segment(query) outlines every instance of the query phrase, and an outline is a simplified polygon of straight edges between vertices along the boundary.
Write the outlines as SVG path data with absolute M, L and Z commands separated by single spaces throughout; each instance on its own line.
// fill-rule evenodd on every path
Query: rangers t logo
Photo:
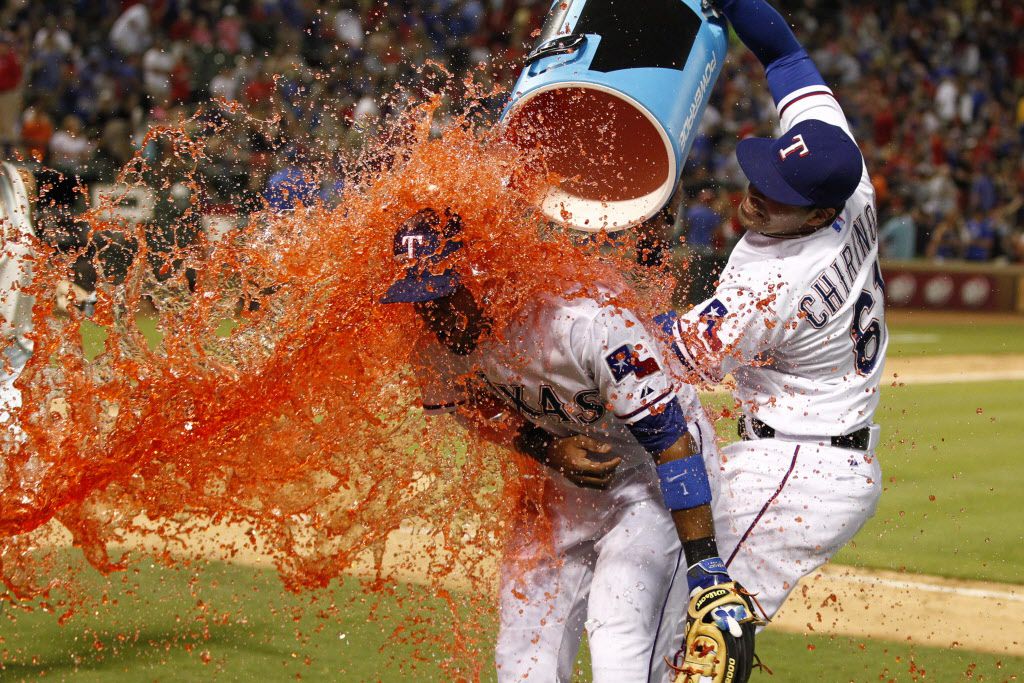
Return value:
M 794 153 L 798 153 L 799 157 L 804 157 L 809 155 L 810 151 L 805 142 L 802 134 L 797 134 L 792 137 L 794 144 L 779 151 L 779 154 L 782 161 L 786 161 L 787 157 Z
M 415 248 L 424 242 L 424 235 L 411 234 L 402 236 L 402 244 L 408 248 L 407 256 L 410 260 L 416 257 Z
M 660 367 L 654 357 L 641 360 L 636 349 L 631 344 L 624 344 L 613 351 L 606 357 L 606 361 L 616 383 L 620 382 L 631 374 L 635 374 L 638 380 L 660 371 Z

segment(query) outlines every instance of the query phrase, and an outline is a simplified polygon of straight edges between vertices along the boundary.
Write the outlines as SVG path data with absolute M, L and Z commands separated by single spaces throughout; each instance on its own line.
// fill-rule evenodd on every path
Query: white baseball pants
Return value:
M 662 683 L 668 673 L 662 657 L 671 655 L 686 604 L 686 567 L 671 517 L 660 501 L 648 500 L 627 504 L 606 512 L 590 511 L 591 520 L 577 518 L 556 528 L 555 557 L 539 542 L 526 538 L 505 561 L 502 572 L 500 627 L 496 651 L 497 678 L 503 683 L 570 682 L 583 631 L 587 630 L 594 683 Z M 532 564 L 524 574 L 520 568 Z
M 769 617 L 776 613 L 800 578 L 824 564 L 857 533 L 874 512 L 882 489 L 881 470 L 874 453 L 834 447 L 820 440 L 784 440 L 773 438 L 733 442 L 706 463 L 713 494 L 713 509 L 718 547 L 732 577 L 755 595 Z

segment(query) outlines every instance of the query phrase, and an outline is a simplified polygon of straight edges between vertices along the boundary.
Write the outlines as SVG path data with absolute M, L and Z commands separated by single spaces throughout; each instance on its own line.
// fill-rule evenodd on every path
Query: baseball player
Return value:
M 491 333 L 485 300 L 479 302 L 462 282 L 457 268 L 448 265 L 461 247 L 461 222 L 457 215 L 423 210 L 406 222 L 394 237 L 394 255 L 406 268 L 405 277 L 392 284 L 383 303 L 411 303 L 435 338 L 419 353 L 424 409 L 431 414 L 458 410 L 463 418 L 486 408 L 478 395 L 496 398 L 522 418 L 513 446 L 545 465 L 546 483 L 543 504 L 554 529 L 550 545 L 525 525 L 515 531 L 502 568 L 500 622 L 496 659 L 500 681 L 570 681 L 583 629 L 587 629 L 595 681 L 620 683 L 665 680 L 664 656 L 672 653 L 687 590 L 718 590 L 717 609 L 706 618 L 716 628 L 735 631 L 753 656 L 753 627 L 746 600 L 735 590 L 717 550 L 710 519 L 710 492 L 701 454 L 714 451 L 714 434 L 691 387 L 674 387 L 657 346 L 633 313 L 588 297 L 545 296 L 525 306 L 499 335 Z
M 765 67 L 768 84 L 778 108 L 783 133 L 777 139 L 751 138 L 740 141 L 736 154 L 750 186 L 736 213 L 746 232 L 733 251 L 713 296 L 682 316 L 659 316 L 681 361 L 707 381 L 718 382 L 732 372 L 742 410 L 740 426 L 742 440 L 707 456 L 717 537 L 730 574 L 756 595 L 769 616 L 776 612 L 800 578 L 824 563 L 860 529 L 874 512 L 881 489 L 881 473 L 875 454 L 879 432 L 873 421 L 888 338 L 883 311 L 884 287 L 877 259 L 877 214 L 872 183 L 841 107 L 782 17 L 765 0 L 722 0 L 716 5 Z
M 34 298 L 24 293 L 32 280 L 33 238 L 34 234 L 30 218 L 29 193 L 22 176 L 12 164 L 4 162 L 0 166 L 0 222 L 2 226 L 3 244 L 0 253 L 0 324 L 2 328 L 2 362 L 0 370 L 0 428 L 5 438 L 20 437 L 20 428 L 11 423 L 11 411 L 21 406 L 21 393 L 14 385 L 31 355 L 33 346 L 27 334 L 31 329 Z

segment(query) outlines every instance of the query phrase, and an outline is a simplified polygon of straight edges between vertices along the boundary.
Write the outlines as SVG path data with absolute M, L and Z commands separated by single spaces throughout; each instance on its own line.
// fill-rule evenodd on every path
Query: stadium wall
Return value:
M 883 261 L 882 268 L 886 286 L 887 303 L 893 308 L 918 310 L 1014 312 L 1024 314 L 1024 266 L 978 264 L 963 262 L 900 261 Z

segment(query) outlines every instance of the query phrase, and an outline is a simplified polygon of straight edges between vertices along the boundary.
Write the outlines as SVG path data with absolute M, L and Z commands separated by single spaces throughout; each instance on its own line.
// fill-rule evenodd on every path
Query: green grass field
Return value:
M 1020 583 L 1024 580 L 1024 510 L 1016 502 L 1024 485 L 1024 468 L 1021 461 L 1024 438 L 1024 382 L 987 382 L 944 385 L 922 385 L 884 388 L 878 420 L 886 429 L 879 455 L 887 484 L 877 514 L 856 539 L 854 545 L 839 553 L 838 562 L 956 577 Z
M 106 580 L 88 569 L 81 574 L 92 595 L 107 594 L 106 604 L 93 605 L 61 627 L 50 613 L 5 610 L 0 625 L 0 680 L 47 679 L 85 681 L 195 680 L 246 680 L 437 681 L 448 680 L 438 664 L 441 648 L 397 643 L 387 637 L 399 627 L 411 628 L 410 607 L 437 644 L 451 637 L 452 622 L 444 605 L 415 586 L 401 586 L 376 606 L 353 579 L 326 592 L 296 596 L 285 593 L 271 571 L 214 563 L 197 574 L 142 565 Z M 880 455 L 887 485 L 877 515 L 837 561 L 869 567 L 1018 583 L 1024 582 L 1024 513 L 1017 501 L 1024 482 L 1020 458 L 1024 432 L 1024 381 L 885 387 L 878 419 L 885 429 Z M 776 676 L 755 675 L 754 680 L 803 683 L 842 681 L 1010 681 L 1024 675 L 1024 659 L 908 646 L 904 634 L 894 633 L 891 641 L 783 634 L 769 630 L 759 638 L 759 651 Z M 915 324 L 892 328 L 892 355 L 907 357 L 945 354 L 1022 352 L 1022 326 L 1012 322 L 973 322 L 969 325 Z M 493 620 L 487 620 L 477 638 L 482 662 L 493 642 Z M 86 344 L 98 351 L 101 341 L 95 329 L 86 332 Z M 729 436 L 735 426 L 723 420 L 718 427 Z
M 950 320 L 944 323 L 927 317 L 919 321 L 912 316 L 896 316 L 896 322 L 889 322 L 890 339 L 889 356 L 895 358 L 904 358 L 934 355 L 973 354 L 991 355 L 1012 353 L 1024 355 L 1024 315 L 1017 321 L 1003 319 L 993 320 L 975 316 L 965 315 L 963 321 Z
M 46 613 L 14 614 L 8 608 L 1 628 L 2 680 L 45 679 L 85 681 L 296 680 L 369 681 L 443 681 L 448 679 L 430 652 L 388 639 L 392 632 L 407 622 L 412 603 L 418 616 L 433 619 L 426 627 L 439 635 L 449 633 L 452 622 L 442 601 L 423 596 L 421 587 L 399 586 L 394 596 L 377 603 L 364 597 L 356 580 L 328 591 L 298 596 L 283 593 L 271 571 L 214 563 L 201 570 L 195 582 L 191 572 L 143 566 L 107 580 L 89 572 L 84 577 L 93 595 L 106 594 L 108 603 L 92 605 L 64 626 L 58 626 L 54 617 Z M 842 637 L 792 635 L 767 632 L 758 640 L 759 652 L 776 676 L 758 675 L 755 680 L 795 683 L 820 683 L 824 681 L 1008 681 L 1011 674 L 1024 671 L 1024 660 Z M 484 662 L 493 643 L 493 621 L 477 637 Z M 326 619 L 316 614 L 334 604 L 337 612 Z M 487 668 L 483 680 L 493 680 L 493 673 Z M 581 679 L 586 677 L 586 667 L 581 665 Z
M 1024 582 L 1024 510 L 1014 503 L 1024 486 L 1024 468 L 1021 464 L 1024 429 L 1024 382 L 984 382 L 974 383 L 884 386 L 876 419 L 883 427 L 882 446 L 879 451 L 886 486 L 876 514 L 851 545 L 838 554 L 836 561 L 847 564 L 952 577 L 1019 583 Z M 735 421 L 722 419 L 715 423 L 720 435 L 730 440 L 736 432 Z M 718 394 L 706 397 L 709 408 L 731 403 L 731 397 Z

